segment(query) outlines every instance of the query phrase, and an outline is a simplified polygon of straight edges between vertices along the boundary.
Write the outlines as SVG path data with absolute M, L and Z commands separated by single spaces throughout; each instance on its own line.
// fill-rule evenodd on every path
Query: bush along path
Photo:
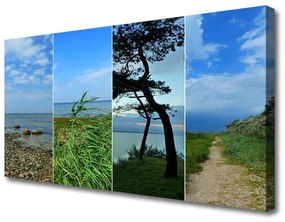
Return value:
M 206 203 L 216 205 L 227 206 L 239 208 L 246 208 L 263 211 L 266 210 L 266 182 L 265 178 L 251 173 L 244 167 L 240 165 L 232 165 L 226 162 L 225 158 L 221 154 L 223 148 L 218 145 L 221 140 L 220 138 L 216 137 L 211 146 L 208 160 L 202 163 L 203 171 L 195 174 L 191 174 L 189 178 L 189 183 L 186 199 L 191 202 Z

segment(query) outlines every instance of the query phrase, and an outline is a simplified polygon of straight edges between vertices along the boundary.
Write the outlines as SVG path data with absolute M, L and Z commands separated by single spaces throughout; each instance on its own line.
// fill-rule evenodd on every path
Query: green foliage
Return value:
M 165 159 L 166 155 L 164 150 L 160 150 L 156 147 L 153 147 L 151 144 L 150 146 L 146 145 L 145 151 L 144 153 L 144 157 L 151 157 L 161 159 Z M 140 149 L 137 149 L 135 145 L 133 145 L 127 152 L 129 156 L 128 157 L 129 160 L 138 159 L 140 158 Z
M 142 160 L 121 160 L 118 164 L 114 164 L 113 177 L 113 190 L 115 191 L 131 193 L 152 196 L 161 197 L 184 200 L 184 160 L 178 160 L 178 176 L 174 178 L 166 178 L 163 176 L 166 163 L 164 159 L 146 157 Z
M 199 164 L 207 160 L 209 153 L 210 153 L 209 148 L 215 137 L 215 135 L 214 134 L 206 133 L 187 133 L 186 136 L 186 170 L 187 174 L 200 172 L 202 170 L 202 166 Z
M 86 104 L 87 104 L 94 101 L 98 99 L 100 97 L 94 97 L 90 96 L 88 100 L 87 95 L 88 92 L 87 91 L 83 93 L 80 99 L 76 101 L 73 105 L 71 109 L 72 115 L 72 117 L 75 117 L 80 113 L 84 111 L 90 111 L 96 109 L 94 108 L 86 108 Z
M 271 97 L 271 98 L 266 105 L 265 108 L 264 113 L 263 111 L 262 115 L 266 116 L 266 129 L 267 137 L 270 138 L 275 138 L 275 97 Z
M 267 169 L 272 171 L 274 167 L 274 140 L 267 140 L 264 138 L 249 136 L 233 134 L 223 134 L 220 136 L 222 139 L 221 145 L 224 147 L 223 154 L 231 163 L 236 163 L 241 164 L 245 166 L 250 170 L 255 173 L 265 173 Z
M 144 153 L 144 157 L 149 157 L 161 159 L 165 159 L 166 157 L 166 153 L 164 149 L 162 150 L 158 149 L 157 147 L 153 147 L 153 145 L 146 145 L 145 151 Z M 140 149 L 137 149 L 137 148 L 134 144 L 127 152 L 129 156 L 128 155 L 128 160 L 139 160 L 140 158 Z M 183 160 L 184 160 L 184 155 L 181 153 L 180 152 L 177 156 L 178 159 Z
M 83 118 L 55 118 L 54 123 L 54 182 L 58 184 L 91 188 L 99 189 L 110 190 L 112 185 L 111 179 L 112 171 L 112 136 L 111 127 L 112 121 L 111 114 L 103 117 Z

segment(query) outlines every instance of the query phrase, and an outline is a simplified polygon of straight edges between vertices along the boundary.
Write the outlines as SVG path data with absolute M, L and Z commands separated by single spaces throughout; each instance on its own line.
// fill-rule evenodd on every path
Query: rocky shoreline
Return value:
M 52 154 L 52 150 L 38 148 L 24 147 L 20 145 L 22 144 L 17 143 L 17 139 L 21 138 L 21 135 L 18 133 L 9 133 L 5 132 L 5 176 L 11 178 L 30 180 L 42 182 L 52 182 L 53 163 L 52 162 L 53 155 Z

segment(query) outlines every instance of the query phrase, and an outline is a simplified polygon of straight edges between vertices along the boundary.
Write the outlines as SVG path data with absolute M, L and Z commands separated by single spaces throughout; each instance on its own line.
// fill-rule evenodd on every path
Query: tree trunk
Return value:
M 145 86 L 142 90 L 148 102 L 158 114 L 161 120 L 163 125 L 165 142 L 166 156 L 167 164 L 164 176 L 167 177 L 176 177 L 177 175 L 177 159 L 175 145 L 172 127 L 170 120 L 170 119 L 167 113 L 160 104 L 156 103 L 152 94 L 149 88 Z
M 164 133 L 165 140 L 166 158 L 167 163 L 164 177 L 177 177 L 177 159 L 174 139 L 172 127 L 169 117 L 165 109 L 159 104 L 155 101 L 151 91 L 147 84 L 149 76 L 149 68 L 148 63 L 143 53 L 143 45 L 141 45 L 138 50 L 138 54 L 143 64 L 145 70 L 143 76 L 138 80 L 129 80 L 119 75 L 114 71 L 113 74 L 114 82 L 118 82 L 120 84 L 124 85 L 128 88 L 135 90 L 141 90 L 149 104 L 158 114 L 162 122 Z
M 148 112 L 148 111 L 142 101 L 138 95 L 136 91 L 134 91 L 135 98 L 139 101 L 140 104 L 142 109 L 143 109 L 144 115 L 141 114 L 141 116 L 147 120 L 146 125 L 144 131 L 144 133 L 140 148 L 140 154 L 139 159 L 142 160 L 144 156 L 144 154 L 146 147 L 146 142 L 148 134 L 151 121 L 151 117 Z
M 150 125 L 151 121 L 151 118 L 147 118 L 146 127 L 145 125 L 144 133 L 140 148 L 140 160 L 142 160 L 144 156 L 144 154 L 146 147 L 146 142 L 147 138 Z

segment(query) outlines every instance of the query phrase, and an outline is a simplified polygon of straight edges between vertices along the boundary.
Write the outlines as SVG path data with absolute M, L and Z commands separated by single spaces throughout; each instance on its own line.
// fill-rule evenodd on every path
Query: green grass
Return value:
M 274 140 L 267 140 L 264 138 L 243 135 L 233 134 L 221 134 L 220 136 L 222 139 L 221 145 L 224 147 L 223 154 L 231 163 L 237 164 L 241 164 L 248 168 L 251 171 L 258 174 L 267 172 L 265 170 L 271 170 L 274 166 Z M 266 161 L 268 161 L 268 166 L 266 162 Z
M 215 134 L 209 133 L 187 133 L 186 136 L 186 171 L 188 176 L 191 173 L 197 173 L 201 171 L 203 167 L 199 164 L 207 160 L 209 153 L 210 153 L 209 148 L 215 137 Z
M 103 117 L 81 118 L 54 118 L 54 183 L 66 185 L 100 189 L 111 190 L 112 182 L 112 147 L 111 114 Z
M 178 160 L 178 176 L 175 178 L 166 178 L 163 176 L 165 171 L 166 161 L 165 159 L 161 159 L 146 157 L 142 160 L 122 160 L 118 163 L 114 164 L 113 179 L 113 190 L 120 192 L 125 192 L 144 195 L 177 199 L 184 200 L 184 160 Z

